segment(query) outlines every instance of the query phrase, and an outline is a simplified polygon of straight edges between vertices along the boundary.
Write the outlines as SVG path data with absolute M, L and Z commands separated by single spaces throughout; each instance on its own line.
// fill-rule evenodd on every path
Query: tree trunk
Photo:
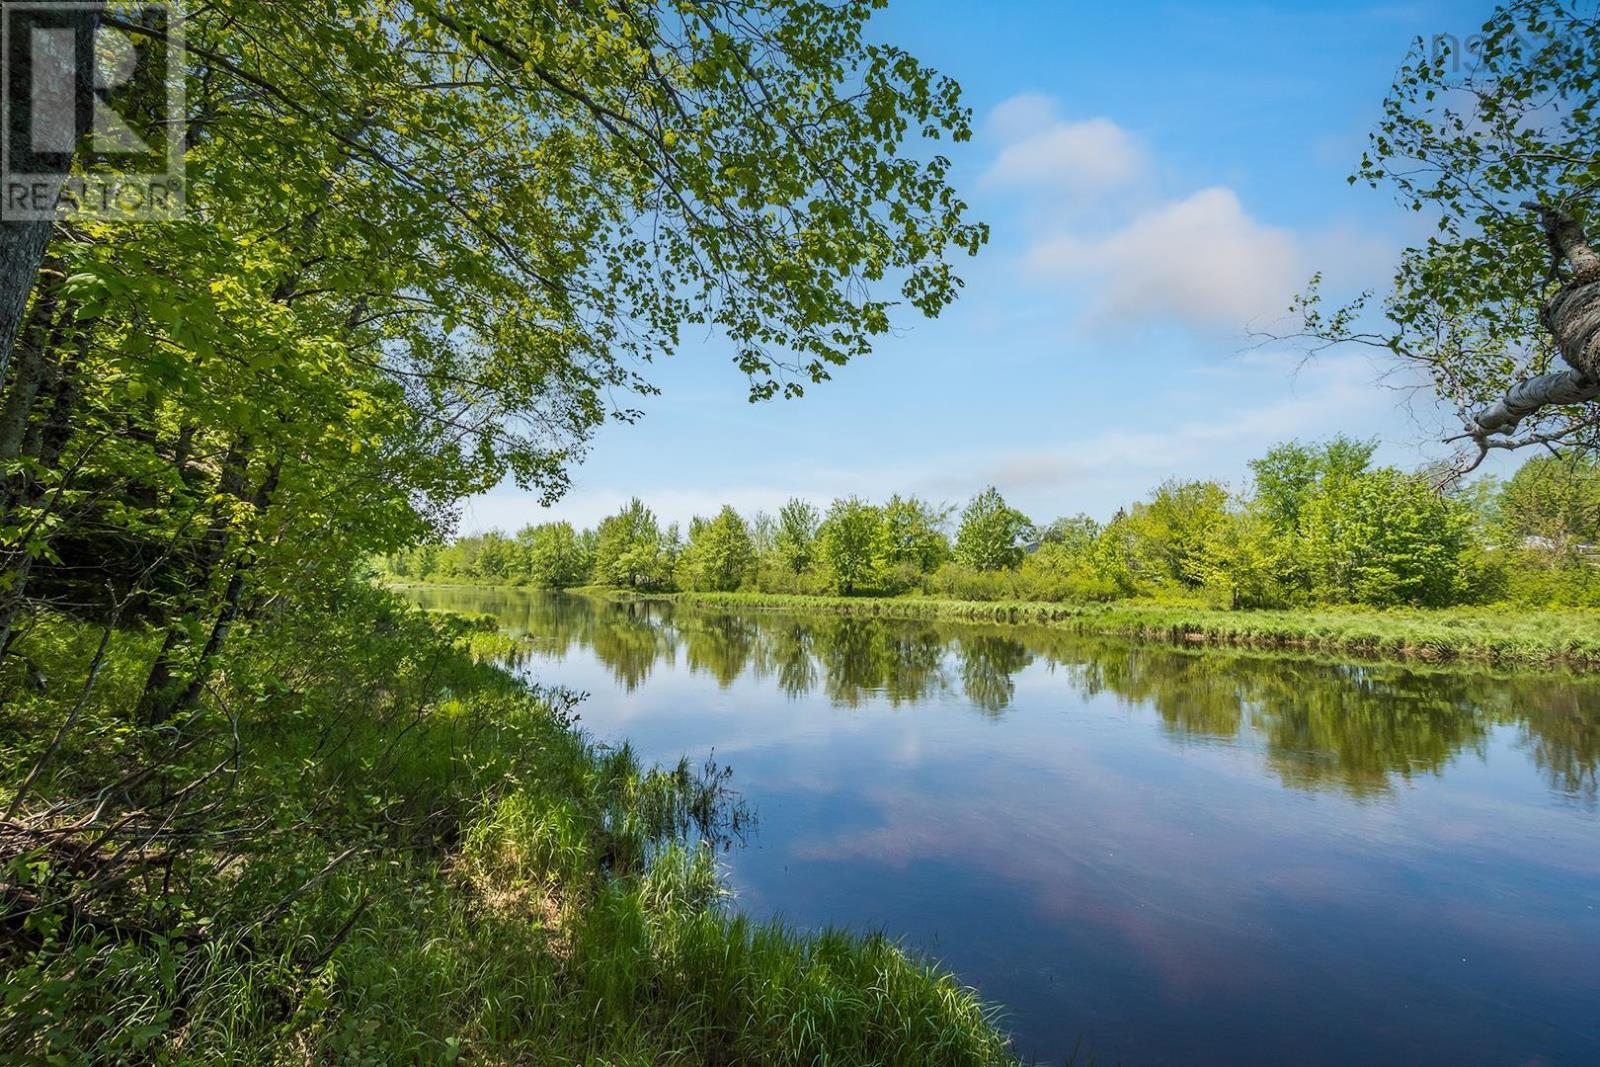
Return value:
M 1553 205 L 1538 205 L 1540 218 L 1553 254 L 1571 266 L 1572 276 L 1542 310 L 1541 318 L 1569 369 L 1552 371 L 1514 384 L 1497 403 L 1471 417 L 1468 430 L 1481 439 L 1491 435 L 1512 433 L 1523 419 L 1547 407 L 1581 404 L 1600 398 L 1600 257 L 1589 244 L 1581 226 L 1571 215 Z
M 47 365 L 55 356 L 54 348 L 61 342 L 61 330 L 57 316 L 62 279 L 59 271 L 53 267 L 44 267 L 13 364 L 13 377 L 0 408 L 0 464 L 17 459 L 22 453 L 30 415 L 41 387 L 48 377 Z M 0 513 L 4 510 L 11 494 L 0 495 Z
M 55 226 L 54 220 L 0 221 L 0 390 L 4 387 L 19 329 Z M 81 102 L 92 101 L 93 71 L 79 69 L 76 54 L 63 54 L 46 47 L 35 54 L 32 49 L 22 49 L 21 62 L 6 64 L 12 102 L 31 100 L 33 84 L 75 79 L 74 97 Z M 80 36 L 94 34 L 103 13 L 98 5 L 68 12 L 69 22 Z M 13 106 L 13 113 L 3 120 L 13 125 L 5 134 L 22 133 L 17 127 L 28 121 L 29 108 Z M 50 203 L 54 202 L 67 178 L 65 169 L 58 175 L 46 175 Z M 35 80 L 36 66 L 41 77 Z
M 192 709 L 198 701 L 210 676 L 212 661 L 221 650 L 238 614 L 246 576 L 255 561 L 254 546 L 249 546 L 232 574 L 211 632 L 195 666 L 191 680 L 179 698 L 172 712 L 179 713 Z M 277 489 L 281 465 L 279 461 L 274 463 L 255 495 L 253 502 L 259 514 L 265 511 Z
M 28 299 L 34 286 L 53 227 L 53 223 L 39 222 L 17 223 L 0 222 L 0 388 L 4 388 L 11 361 L 15 340 L 20 330 Z
M 207 547 L 199 562 L 200 571 L 194 584 L 200 590 L 209 586 L 214 572 L 226 557 L 232 538 L 227 512 L 230 499 L 242 499 L 247 467 L 252 446 L 249 438 L 239 437 L 234 439 L 223 459 L 217 483 L 216 500 L 204 542 Z M 176 623 L 170 623 L 157 656 L 148 675 L 136 711 L 136 720 L 147 725 L 158 725 L 171 717 L 180 693 L 175 684 L 175 667 L 178 650 L 187 640 L 187 632 Z
M 183 631 L 176 625 L 169 625 L 164 636 L 164 640 L 149 674 L 135 714 L 136 721 L 144 725 L 159 725 L 169 719 L 177 694 L 173 674 L 173 664 L 176 652 L 183 639 Z
M 1565 361 L 1577 372 L 1590 381 L 1600 381 L 1600 275 L 1584 279 L 1575 279 L 1562 288 L 1547 306 L 1544 317 Z

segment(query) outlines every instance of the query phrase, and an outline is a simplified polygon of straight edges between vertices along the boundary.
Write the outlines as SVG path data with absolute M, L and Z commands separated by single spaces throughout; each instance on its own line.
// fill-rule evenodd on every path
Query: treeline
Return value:
M 774 514 L 742 516 L 729 506 L 682 529 L 661 523 L 638 498 L 590 531 L 561 522 L 528 526 L 513 536 L 492 532 L 414 548 L 383 560 L 385 572 L 398 579 L 512 584 L 554 589 L 596 585 L 647 592 L 736 590 L 833 595 L 925 595 L 978 600 L 1111 600 L 1154 597 L 1245 608 L 1339 604 L 1436 607 L 1502 601 L 1553 606 L 1600 605 L 1594 545 L 1600 538 L 1600 463 L 1575 455 L 1535 457 L 1504 483 L 1488 478 L 1451 493 L 1438 493 L 1427 476 L 1373 464 L 1375 443 L 1339 437 L 1325 443 L 1284 443 L 1251 463 L 1250 487 L 1239 494 L 1214 481 L 1169 481 L 1104 523 L 1082 514 L 1040 524 L 1009 505 L 994 487 L 983 490 L 961 509 L 899 494 L 878 505 L 853 497 L 836 500 L 826 509 L 795 498 Z

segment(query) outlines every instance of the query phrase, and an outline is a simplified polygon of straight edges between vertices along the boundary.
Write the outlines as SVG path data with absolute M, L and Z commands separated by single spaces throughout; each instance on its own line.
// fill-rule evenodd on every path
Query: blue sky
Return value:
M 1399 249 L 1424 234 L 1426 221 L 1398 208 L 1386 194 L 1346 182 L 1412 37 L 1472 33 L 1489 3 L 1180 4 L 891 0 L 873 30 L 960 81 L 976 117 L 975 139 L 946 149 L 955 163 L 953 179 L 994 234 L 983 254 L 960 265 L 968 287 L 959 303 L 934 322 L 902 314 L 898 333 L 798 401 L 747 404 L 745 382 L 715 340 L 689 341 L 677 357 L 650 369 L 663 395 L 646 399 L 642 423 L 604 427 L 565 500 L 549 510 L 509 485 L 469 503 L 461 527 L 468 532 L 563 518 L 587 526 L 637 493 L 669 522 L 732 504 L 747 514 L 799 494 L 822 504 L 848 493 L 879 499 L 899 490 L 958 505 L 990 483 L 1038 521 L 1083 511 L 1104 519 L 1169 476 L 1246 483 L 1246 462 L 1278 441 L 1346 433 L 1383 437 L 1382 459 L 1409 468 L 1443 452 L 1435 442 L 1451 420 L 1391 364 L 1366 352 L 1328 353 L 1307 364 L 1294 346 L 1253 344 L 1250 332 L 1284 326 L 1287 301 L 1313 271 L 1324 270 L 1334 293 L 1384 288 Z

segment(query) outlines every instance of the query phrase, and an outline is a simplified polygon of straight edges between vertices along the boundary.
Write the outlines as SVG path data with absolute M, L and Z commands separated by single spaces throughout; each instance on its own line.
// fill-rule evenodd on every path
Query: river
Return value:
M 440 587 L 410 591 L 423 606 L 495 614 L 506 630 L 533 638 L 514 666 L 538 682 L 586 692 L 581 725 L 603 742 L 629 741 L 646 761 L 717 758 L 759 819 L 749 842 L 724 856 L 739 908 L 801 927 L 889 931 L 1001 1004 L 1019 1053 L 1042 1061 L 1141 1064 L 1600 1064 L 1600 680 L 1347 663 L 1103 641 L 1052 628 L 697 610 L 660 602 L 611 603 L 570 596 Z

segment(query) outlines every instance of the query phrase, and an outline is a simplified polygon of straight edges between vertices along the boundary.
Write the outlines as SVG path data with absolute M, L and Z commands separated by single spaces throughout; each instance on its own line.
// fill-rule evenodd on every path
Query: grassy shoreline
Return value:
M 479 621 L 413 610 L 374 590 L 355 590 L 316 612 L 295 608 L 246 629 L 232 646 L 217 686 L 220 708 L 249 707 L 234 721 L 208 708 L 235 772 L 208 787 L 211 749 L 165 748 L 168 736 L 127 723 L 160 635 L 132 628 L 100 643 L 96 627 L 50 615 L 22 637 L 22 657 L 84 672 L 98 644 L 108 661 L 63 748 L 6 830 L 33 843 L 0 871 L 0 967 L 8 976 L 0 1016 L 0 1046 L 41 1062 L 111 1061 L 627 1064 L 769 1063 L 794 1067 L 821 1062 L 976 1067 L 1017 1063 L 994 1009 L 955 977 L 888 938 L 752 921 L 729 900 L 711 840 L 738 832 L 744 809 L 716 767 L 644 767 L 627 747 L 601 746 L 573 724 L 570 703 L 495 666 L 499 636 Z M 156 843 L 134 852 L 94 844 L 101 827 L 63 826 L 56 810 L 156 757 L 163 779 L 187 782 L 216 813 L 200 830 L 184 827 L 159 788 L 111 816 Z M 78 691 L 41 689 L 16 670 L 0 673 L 0 754 L 16 773 L 0 776 L 0 807 L 11 803 Z M 129 875 L 86 908 L 79 902 L 112 872 L 157 863 L 151 884 Z
M 1600 671 L 1600 611 L 1576 609 L 1531 611 L 1510 606 L 1472 608 L 1375 610 L 1348 608 L 1230 611 L 1203 607 L 1144 603 L 1113 604 L 961 601 L 919 597 L 844 597 L 777 594 L 688 592 L 639 594 L 607 587 L 579 587 L 566 592 L 605 599 L 656 599 L 694 606 L 909 619 L 935 619 L 1065 627 L 1082 633 L 1180 645 L 1300 652 L 1356 658 Z M 404 583 L 433 587 L 516 588 L 465 583 Z

